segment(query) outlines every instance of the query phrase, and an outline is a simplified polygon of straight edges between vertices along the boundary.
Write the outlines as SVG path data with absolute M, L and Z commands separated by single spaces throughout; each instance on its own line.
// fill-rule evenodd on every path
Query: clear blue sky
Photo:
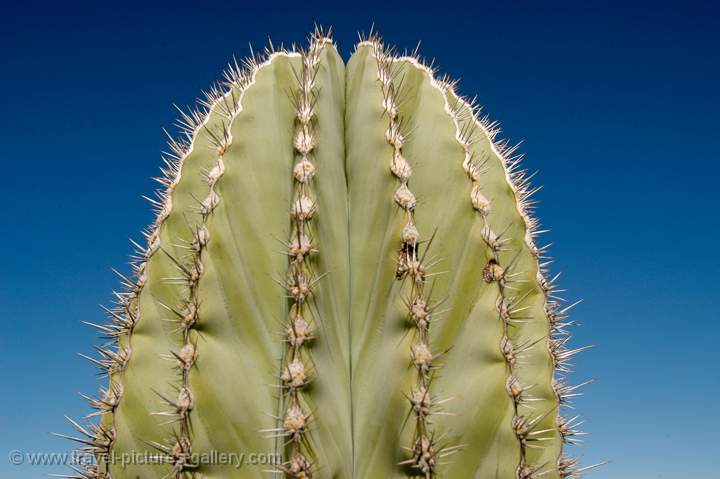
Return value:
M 219 75 L 230 55 L 246 56 L 248 42 L 261 47 L 270 34 L 276 43 L 303 40 L 315 20 L 332 27 L 346 57 L 360 31 L 374 23 L 388 41 L 410 49 L 421 39 L 423 55 L 436 58 L 444 71 L 462 79 L 461 91 L 476 95 L 512 139 L 523 139 L 528 168 L 540 170 L 540 213 L 571 296 L 586 298 L 575 317 L 585 325 L 577 331 L 575 345 L 598 345 L 578 360 L 576 379 L 597 378 L 577 407 L 588 421 L 588 445 L 578 451 L 586 462 L 609 459 L 614 462 L 590 476 L 602 479 L 717 478 L 720 385 L 716 350 L 720 338 L 718 189 L 720 129 L 720 11 L 708 4 L 621 3 L 594 8 L 583 2 L 561 3 L 473 2 L 474 8 L 441 1 L 434 7 L 373 5 L 365 0 L 349 8 L 312 2 L 264 2 L 266 10 L 248 10 L 238 2 L 172 2 L 162 5 L 97 2 L 62 6 L 23 1 L 3 6 L 0 17 L 0 216 L 3 225 L 0 237 L 0 476 L 8 479 L 39 477 L 46 468 L 9 465 L 7 451 L 65 451 L 69 443 L 49 436 L 48 431 L 69 431 L 62 414 L 81 416 L 86 410 L 76 392 L 96 389 L 95 369 L 74 354 L 89 351 L 96 335 L 79 322 L 102 319 L 97 303 L 106 303 L 117 283 L 109 268 L 126 264 L 129 242 L 150 220 L 149 208 L 139 196 L 150 191 L 163 145 L 162 126 L 170 126 L 175 117 L 171 103 L 187 104 Z

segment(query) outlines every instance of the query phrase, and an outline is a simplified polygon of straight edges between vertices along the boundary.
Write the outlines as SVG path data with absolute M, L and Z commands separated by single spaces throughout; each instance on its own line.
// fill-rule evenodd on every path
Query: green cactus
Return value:
M 133 278 L 121 276 L 124 285 L 106 325 L 94 325 L 111 341 L 92 358 L 109 378 L 107 387 L 88 399 L 99 421 L 85 426 L 73 421 L 84 450 L 95 456 L 95 463 L 76 467 L 76 478 L 251 478 L 277 475 L 293 478 L 577 478 L 584 469 L 562 454 L 563 443 L 577 442 L 576 420 L 564 420 L 559 409 L 578 392 L 563 378 L 577 349 L 569 349 L 567 309 L 554 299 L 554 282 L 545 278 L 546 250 L 535 246 L 538 225 L 531 215 L 534 190 L 512 147 L 496 140 L 498 126 L 479 116 L 479 109 L 456 94 L 454 82 L 440 78 L 414 55 L 399 56 L 375 35 L 362 39 L 346 66 L 328 35 L 316 29 L 306 50 L 272 52 L 229 67 L 223 82 L 209 91 L 199 110 L 182 115 L 183 140 L 172 141 L 155 204 L 158 218 L 146 232 L 147 246 L 137 244 Z

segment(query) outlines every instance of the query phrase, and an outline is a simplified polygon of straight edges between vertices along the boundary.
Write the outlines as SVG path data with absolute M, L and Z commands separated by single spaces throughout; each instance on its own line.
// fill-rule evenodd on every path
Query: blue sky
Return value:
M 474 7 L 451 4 L 382 6 L 363 1 L 349 8 L 320 2 L 267 3 L 266 10 L 249 10 L 238 2 L 112 4 L 108 2 L 55 6 L 27 1 L 3 7 L 0 22 L 0 219 L 0 312 L 0 477 L 37 478 L 48 468 L 11 465 L 5 457 L 9 451 L 65 451 L 69 445 L 47 433 L 68 430 L 62 415 L 82 416 L 86 408 L 75 392 L 96 390 L 95 369 L 74 353 L 90 351 L 96 336 L 79 321 L 97 321 L 103 316 L 96 304 L 107 302 L 117 282 L 109 268 L 125 265 L 130 249 L 127 237 L 136 237 L 152 216 L 141 195 L 151 191 L 163 143 L 161 128 L 174 121 L 173 101 L 183 106 L 218 77 L 227 59 L 248 54 L 248 42 L 263 47 L 269 34 L 276 43 L 302 41 L 315 20 L 333 27 L 342 52 L 347 57 L 358 32 L 374 24 L 389 42 L 411 49 L 421 39 L 423 55 L 436 58 L 443 71 L 462 79 L 461 92 L 477 96 L 493 118 L 502 121 L 507 137 L 523 140 L 529 169 L 540 169 L 540 214 L 571 297 L 586 299 L 574 316 L 582 323 L 574 344 L 598 346 L 578 359 L 575 379 L 597 378 L 577 407 L 592 434 L 578 452 L 586 463 L 608 459 L 613 462 L 589 477 L 642 479 L 715 476 L 720 465 L 717 452 L 719 378 L 716 351 L 720 334 L 717 187 L 720 133 L 720 12 L 709 3 L 640 4 L 603 2 L 602 6 L 568 3 L 473 2 Z

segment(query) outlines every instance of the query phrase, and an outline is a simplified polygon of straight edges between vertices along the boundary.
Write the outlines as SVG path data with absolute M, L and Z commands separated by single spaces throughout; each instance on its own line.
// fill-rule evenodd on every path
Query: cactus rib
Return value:
M 471 182 L 470 198 L 473 208 L 482 215 L 484 225 L 482 237 L 490 252 L 490 258 L 482 273 L 487 283 L 496 283 L 498 288 L 497 305 L 498 316 L 503 326 L 503 336 L 499 346 L 506 363 L 508 372 L 507 391 L 513 403 L 514 414 L 512 420 L 512 427 L 520 446 L 520 458 L 516 474 L 519 479 L 530 479 L 542 475 L 547 463 L 535 464 L 528 461 L 528 449 L 539 448 L 541 443 L 552 438 L 542 436 L 553 431 L 537 427 L 551 412 L 534 414 L 528 403 L 534 399 L 527 393 L 535 384 L 525 384 L 518 375 L 518 371 L 524 358 L 541 339 L 519 339 L 519 334 L 510 332 L 512 328 L 520 329 L 519 325 L 526 320 L 512 315 L 526 309 L 519 306 L 529 293 L 524 294 L 511 283 L 523 282 L 524 271 L 516 271 L 518 254 L 514 252 L 507 263 L 504 259 L 502 253 L 512 250 L 503 238 L 503 233 L 497 234 L 490 225 L 491 201 L 487 199 L 481 190 L 481 177 L 488 158 L 484 158 L 479 162 L 475 160 L 469 147 L 471 143 L 477 141 L 473 136 L 479 124 L 473 116 L 466 116 L 467 122 L 462 127 L 457 108 L 448 110 L 457 125 L 457 140 L 465 149 L 465 158 L 462 165 Z M 526 226 L 530 225 L 522 195 L 516 203 Z M 518 199 L 516 187 L 505 170 L 508 183 Z M 460 108 L 467 109 L 469 105 L 458 98 Z M 494 151 L 505 167 L 504 157 Z M 487 137 L 488 133 L 486 129 L 480 129 L 481 133 Z M 529 411 L 523 414 L 523 406 Z
M 293 145 L 298 159 L 293 168 L 294 196 L 291 208 L 291 230 L 287 248 L 289 263 L 285 288 L 291 301 L 290 310 L 284 329 L 287 345 L 281 369 L 280 382 L 284 400 L 282 426 L 276 430 L 279 436 L 288 438 L 290 445 L 290 456 L 286 462 L 278 467 L 278 471 L 292 478 L 311 478 L 315 465 L 311 462 L 308 435 L 308 424 L 311 418 L 302 400 L 303 390 L 312 379 L 307 344 L 311 340 L 315 326 L 311 320 L 308 304 L 312 299 L 312 291 L 323 275 L 316 275 L 309 263 L 309 255 L 318 253 L 311 228 L 311 223 L 317 212 L 317 205 L 313 197 L 313 186 L 316 166 L 310 159 L 316 146 L 317 139 L 313 127 L 317 91 L 315 83 L 320 61 L 319 55 L 328 38 L 320 32 L 316 32 L 311 38 L 307 51 L 303 52 L 300 71 L 296 74 L 299 84 L 294 99 L 296 111 L 296 124 Z
M 437 359 L 445 353 L 431 353 L 430 334 L 432 304 L 425 287 L 429 275 L 428 270 L 433 266 L 425 261 L 432 239 L 422 241 L 415 221 L 416 198 L 408 185 L 413 172 L 410 163 L 403 154 L 403 145 L 409 136 L 400 117 L 402 89 L 402 80 L 395 82 L 399 75 L 396 66 L 402 60 L 384 46 L 377 35 L 366 41 L 372 46 L 378 67 L 378 78 L 383 92 L 383 109 L 388 118 L 387 140 L 393 149 L 389 168 L 399 184 L 393 199 L 405 213 L 405 224 L 402 229 L 400 250 L 397 261 L 396 279 L 402 281 L 409 280 L 410 290 L 406 303 L 409 317 L 414 327 L 414 341 L 410 350 L 411 362 L 417 371 L 416 384 L 405 394 L 410 404 L 411 413 L 415 418 L 415 427 L 411 447 L 406 447 L 412 456 L 400 462 L 401 466 L 407 465 L 416 473 L 428 479 L 436 477 L 439 460 L 454 453 L 459 446 L 439 448 L 435 433 L 429 422 L 430 415 L 439 414 L 438 407 L 448 400 L 440 400 L 431 394 L 430 386 L 434 375 L 439 366 Z M 425 251 L 421 253 L 421 245 L 425 246 Z
M 213 129 L 202 123 L 216 152 L 217 158 L 215 165 L 208 171 L 206 178 L 208 189 L 207 195 L 196 208 L 201 218 L 200 222 L 192 227 L 191 239 L 181 246 L 187 252 L 181 257 L 176 257 L 165 249 L 161 249 L 175 264 L 180 275 L 178 279 L 184 288 L 182 300 L 179 307 L 164 306 L 174 314 L 181 336 L 181 347 L 177 352 L 173 351 L 167 358 L 175 363 L 181 375 L 176 400 L 160 396 L 172 410 L 157 412 L 152 414 L 171 418 L 167 423 L 179 422 L 179 431 L 173 431 L 173 442 L 169 445 L 156 442 L 150 442 L 162 455 L 158 456 L 158 461 L 171 464 L 173 473 L 177 477 L 183 477 L 198 466 L 192 462 L 192 448 L 190 415 L 194 407 L 194 396 L 189 383 L 189 376 L 198 356 L 197 337 L 192 334 L 200 320 L 200 303 L 198 297 L 198 286 L 203 273 L 203 254 L 211 238 L 207 226 L 208 219 L 220 202 L 220 198 L 214 190 L 224 171 L 223 157 L 232 139 L 229 130 L 229 125 L 239 110 L 239 103 L 233 101 L 225 111 L 226 117 L 217 128 Z
M 497 302 L 498 318 L 502 321 L 503 335 L 500 344 L 500 351 L 506 362 L 508 371 L 507 388 L 514 410 L 513 429 L 520 445 L 520 457 L 516 477 L 529 479 L 543 468 L 527 465 L 527 447 L 536 447 L 535 442 L 542 441 L 543 437 L 535 437 L 546 431 L 535 431 L 534 429 L 543 417 L 528 420 L 520 411 L 521 405 L 533 399 L 527 394 L 532 385 L 525 387 L 515 373 L 522 354 L 530 347 L 534 345 L 533 341 L 514 345 L 511 335 L 510 328 L 519 321 L 512 314 L 525 308 L 518 307 L 523 298 L 513 298 L 512 287 L 508 288 L 508 282 L 512 281 L 513 274 L 510 273 L 513 263 L 502 266 L 500 254 L 506 242 L 490 225 L 489 218 L 492 203 L 482 194 L 480 182 L 483 172 L 484 162 L 488 160 L 476 161 L 469 145 L 474 141 L 473 134 L 477 125 L 461 119 L 457 108 L 445 108 L 453 118 L 457 129 L 456 140 L 462 145 L 465 155 L 462 166 L 471 181 L 470 200 L 473 207 L 481 216 L 484 224 L 482 237 L 488 249 L 489 260 L 483 272 L 486 283 L 497 285 Z M 463 99 L 458 99 L 458 104 L 467 109 L 467 104 L 460 103 Z M 465 120 L 473 120 L 466 116 Z
M 553 261 L 546 254 L 547 248 L 538 248 L 535 244 L 535 238 L 541 233 L 538 222 L 532 214 L 534 203 L 530 198 L 540 189 L 531 187 L 530 180 L 534 176 L 518 168 L 522 156 L 512 157 L 518 145 L 511 147 L 505 142 L 494 142 L 499 130 L 498 124 L 479 118 L 479 110 L 474 104 L 456 94 L 454 82 L 445 82 L 448 100 L 454 100 L 455 105 L 448 104 L 447 112 L 455 119 L 457 127 L 457 139 L 464 147 L 466 154 L 462 167 L 472 181 L 471 198 L 474 208 L 480 212 L 486 223 L 483 233 L 483 240 L 492 251 L 495 261 L 487 266 L 488 278 L 499 283 L 500 294 L 498 301 L 498 311 L 506 334 L 502 347 L 510 373 L 508 380 L 508 392 L 513 401 L 515 411 L 514 428 L 521 443 L 521 458 L 517 473 L 519 479 L 540 477 L 553 469 L 562 477 L 573 477 L 596 467 L 600 464 L 579 468 L 576 460 L 558 455 L 555 463 L 528 464 L 527 448 L 541 448 L 537 443 L 551 439 L 543 436 L 549 433 L 559 433 L 564 443 L 574 443 L 572 437 L 585 434 L 575 428 L 576 418 L 565 421 L 558 410 L 564 402 L 556 386 L 553 387 L 557 402 L 548 412 L 529 419 L 520 414 L 520 408 L 539 400 L 528 393 L 535 385 L 523 385 L 513 371 L 513 364 L 519 355 L 544 339 L 552 360 L 555 378 L 570 371 L 564 366 L 571 357 L 588 348 L 568 349 L 566 345 L 572 334 L 566 328 L 572 324 L 563 321 L 567 318 L 565 313 L 577 303 L 563 309 L 558 302 L 563 300 L 553 296 L 553 280 L 547 280 L 546 266 Z M 535 341 L 526 341 L 519 345 L 513 345 L 509 333 L 510 327 L 516 327 L 529 319 L 523 313 L 529 308 L 520 304 L 527 298 L 528 293 L 508 297 L 507 292 L 508 269 L 503 270 L 499 263 L 499 256 L 507 241 L 502 238 L 506 231 L 498 235 L 490 228 L 488 220 L 490 203 L 480 192 L 479 180 L 489 156 L 476 161 L 469 146 L 478 140 L 473 137 L 477 129 L 488 140 L 494 158 L 499 158 L 505 172 L 505 179 L 516 199 L 516 208 L 525 225 L 524 245 L 540 263 L 534 279 L 546 298 L 543 307 L 549 331 L 545 337 Z M 542 420 L 557 410 L 556 424 L 544 429 L 535 430 Z
M 181 130 L 186 140 L 169 140 L 172 155 L 168 160 L 162 183 L 166 188 L 159 196 L 164 199 L 153 226 L 147 235 L 148 243 L 144 256 L 146 262 L 160 248 L 170 260 L 172 276 L 162 278 L 165 284 L 173 290 L 164 301 L 155 299 L 160 309 L 167 312 L 183 334 L 179 352 L 171 354 L 173 359 L 185 363 L 181 368 L 181 384 L 177 393 L 178 401 L 166 400 L 170 394 L 158 394 L 165 404 L 171 403 L 180 415 L 180 431 L 165 431 L 164 426 L 158 430 L 157 439 L 149 439 L 145 441 L 163 453 L 156 458 L 157 463 L 171 463 L 176 477 L 185 477 L 194 465 L 187 462 L 192 452 L 187 408 L 196 402 L 190 386 L 190 372 L 198 356 L 196 349 L 197 341 L 189 332 L 197 326 L 201 308 L 197 296 L 203 268 L 199 255 L 207 248 L 210 237 L 208 226 L 210 213 L 218 207 L 220 199 L 215 187 L 226 169 L 223 158 L 232 141 L 229 126 L 241 111 L 244 94 L 254 83 L 258 72 L 280 57 L 288 57 L 293 52 L 265 50 L 264 57 L 254 57 L 243 64 L 232 63 L 226 71 L 224 85 L 212 87 L 200 104 L 203 109 L 181 114 Z M 207 146 L 215 160 L 186 174 L 186 178 L 197 178 L 192 208 L 193 216 L 185 215 L 182 221 L 191 232 L 191 238 L 177 245 L 170 240 L 161 240 L 161 228 L 172 210 L 173 193 L 185 170 L 184 166 L 199 144 L 198 139 L 201 132 L 205 137 Z M 167 238 L 177 237 L 184 233 L 167 231 Z M 170 306 L 178 297 L 182 301 L 180 307 Z M 167 242 L 166 249 L 160 245 Z M 142 272 L 147 267 L 143 262 Z M 186 256 L 188 247 L 191 254 Z M 212 120 L 213 112 L 217 118 Z M 199 216 L 199 220 L 190 220 Z

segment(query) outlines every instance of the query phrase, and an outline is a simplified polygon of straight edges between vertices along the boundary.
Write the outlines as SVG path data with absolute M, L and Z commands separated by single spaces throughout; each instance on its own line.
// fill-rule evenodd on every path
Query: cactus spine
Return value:
M 120 274 L 124 289 L 116 294 L 109 324 L 92 324 L 108 341 L 91 359 L 110 379 L 97 397 L 85 396 L 99 421 L 86 426 L 71 420 L 83 449 L 97 460 L 75 468 L 74 478 L 255 478 L 273 474 L 291 478 L 458 477 L 531 479 L 576 477 L 595 466 L 583 467 L 562 453 L 563 444 L 580 442 L 579 419 L 560 414 L 584 384 L 567 383 L 571 359 L 585 348 L 571 349 L 568 313 L 549 274 L 546 248 L 535 246 L 540 227 L 532 215 L 534 188 L 510 144 L 495 140 L 500 130 L 456 91 L 456 85 L 410 54 L 399 55 L 373 35 L 360 41 L 346 67 L 328 34 L 316 29 L 305 51 L 275 51 L 229 67 L 224 80 L 208 92 L 199 110 L 181 114 L 182 140 L 171 140 L 159 194 L 150 200 L 158 215 L 146 234 L 147 246 L 137 245 L 132 278 Z M 146 461 L 117 462 L 118 454 L 146 455 Z M 267 456 L 258 464 L 241 462 L 259 454 Z M 236 454 L 235 461 L 219 460 L 217 453 Z

